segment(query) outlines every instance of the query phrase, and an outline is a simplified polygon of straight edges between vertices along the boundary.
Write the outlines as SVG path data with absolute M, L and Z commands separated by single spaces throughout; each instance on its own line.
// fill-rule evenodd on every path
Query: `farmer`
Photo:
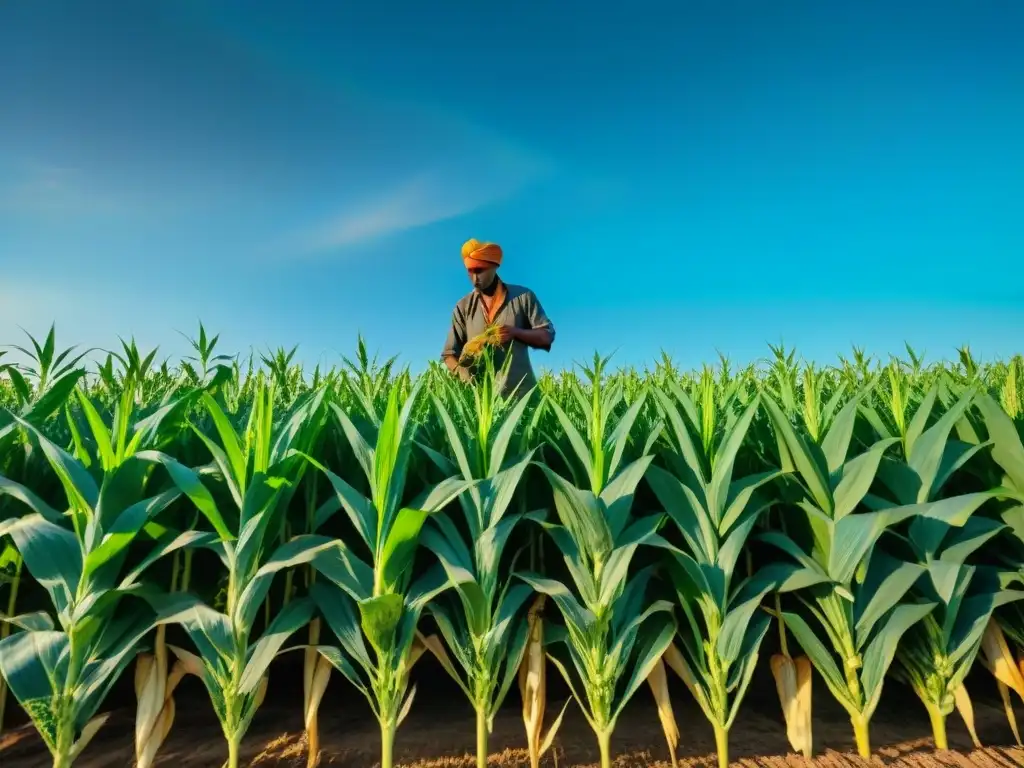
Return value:
M 532 290 L 503 282 L 497 274 L 503 255 L 500 245 L 469 239 L 462 247 L 462 259 L 474 289 L 456 304 L 442 357 L 447 367 L 464 381 L 472 380 L 471 361 L 460 360 L 467 343 L 492 326 L 495 344 L 493 355 L 495 369 L 500 371 L 511 354 L 506 376 L 498 381 L 503 397 L 513 393 L 522 394 L 535 385 L 536 381 L 529 357 L 529 347 L 549 351 L 555 336 L 555 329 Z

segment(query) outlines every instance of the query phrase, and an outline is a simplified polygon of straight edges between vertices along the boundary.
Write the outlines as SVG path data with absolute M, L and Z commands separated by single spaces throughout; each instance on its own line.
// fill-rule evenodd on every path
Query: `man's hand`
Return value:
M 511 341 L 517 341 L 529 347 L 537 349 L 550 350 L 552 339 L 550 331 L 546 328 L 526 329 L 506 325 L 498 327 L 498 341 L 501 346 L 505 346 Z
M 513 326 L 505 325 L 498 327 L 497 332 L 498 343 L 502 346 L 505 346 L 514 340 L 518 339 L 518 335 L 519 329 Z
M 473 378 L 472 374 L 468 368 L 464 366 L 460 365 L 455 368 L 455 371 L 460 380 L 465 383 L 472 383 Z

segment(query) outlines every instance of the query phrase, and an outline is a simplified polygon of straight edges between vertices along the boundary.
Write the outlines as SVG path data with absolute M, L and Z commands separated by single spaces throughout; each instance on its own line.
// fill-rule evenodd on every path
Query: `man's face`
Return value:
M 476 290 L 487 290 L 495 282 L 498 267 L 483 268 L 475 267 L 467 270 L 471 282 Z

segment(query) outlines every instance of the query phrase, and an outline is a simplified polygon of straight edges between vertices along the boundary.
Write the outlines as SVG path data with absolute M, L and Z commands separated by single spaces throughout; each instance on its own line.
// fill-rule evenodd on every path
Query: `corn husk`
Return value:
M 308 632 L 309 643 L 304 652 L 303 681 L 303 702 L 304 720 L 308 750 L 307 768 L 313 768 L 320 762 L 318 716 L 319 706 L 330 679 L 330 665 L 326 662 L 326 671 L 320 667 L 327 661 L 317 650 L 320 632 L 320 618 L 315 618 L 310 623 Z
M 956 708 L 968 730 L 975 748 L 980 749 L 982 745 L 978 737 L 976 730 L 974 712 L 972 702 L 965 687 L 962 683 L 954 690 L 954 699 Z
M 331 677 L 332 666 L 322 655 L 318 654 L 319 658 L 316 664 L 306 693 L 305 716 L 305 724 L 308 748 L 307 767 L 312 768 L 319 763 L 320 757 L 318 718 L 319 707 Z
M 693 674 L 681 653 L 674 644 L 670 644 L 664 653 L 663 658 L 667 665 L 677 674 L 697 700 L 700 701 L 700 695 L 696 688 L 696 683 Z
M 671 764 L 674 768 L 677 764 L 676 754 L 679 738 L 679 733 L 670 698 L 664 662 L 659 659 L 648 676 L 647 681 L 651 688 L 657 705 L 659 718 L 661 722 L 669 749 Z
M 546 705 L 546 656 L 543 645 L 543 628 L 541 615 L 546 595 L 538 595 L 528 613 L 528 635 L 527 646 L 518 673 L 518 682 L 523 703 L 523 717 L 527 738 L 527 745 L 531 768 L 538 768 L 543 754 L 551 747 L 569 702 L 567 702 L 547 733 L 543 735 L 543 724 Z
M 810 759 L 813 751 L 812 740 L 811 684 L 812 668 L 808 659 L 803 656 L 794 659 L 787 654 L 780 653 L 772 656 L 770 660 L 770 666 L 776 685 L 787 729 L 787 737 L 793 749 Z
M 85 725 L 79 738 L 73 745 L 69 755 L 71 763 L 77 759 L 83 751 L 110 717 L 110 713 L 106 713 L 94 717 Z
M 150 768 L 154 763 L 158 751 L 170 732 L 176 712 L 173 691 L 188 671 L 186 663 L 178 661 L 168 675 L 168 657 L 163 624 L 157 630 L 153 653 L 140 654 L 136 660 L 135 689 L 138 703 L 135 726 L 135 751 L 137 768 Z
M 1009 690 L 1015 691 L 1020 697 L 1024 699 L 1024 674 L 1009 649 L 1002 631 L 994 617 L 989 619 L 982 641 L 980 657 L 984 666 L 995 676 L 1006 715 L 1017 744 L 1022 745 Z

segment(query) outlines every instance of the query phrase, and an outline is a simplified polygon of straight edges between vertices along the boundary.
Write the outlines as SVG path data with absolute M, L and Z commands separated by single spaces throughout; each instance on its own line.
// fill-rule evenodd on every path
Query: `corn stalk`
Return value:
M 240 432 L 212 396 L 205 392 L 201 398 L 218 436 L 219 443 L 195 427 L 238 510 L 237 531 L 230 530 L 214 499 L 197 473 L 164 454 L 153 453 L 153 459 L 163 465 L 174 481 L 213 524 L 219 539 L 212 545 L 229 573 L 225 612 L 214 609 L 190 593 L 176 593 L 155 601 L 165 618 L 182 624 L 198 653 L 172 648 L 177 657 L 191 668 L 199 669 L 227 743 L 229 768 L 238 768 L 241 741 L 265 695 L 270 664 L 290 636 L 311 621 L 315 607 L 309 598 L 289 601 L 268 623 L 259 639 L 254 641 L 255 627 L 276 573 L 309 563 L 321 552 L 339 547 L 337 540 L 311 534 L 276 543 L 281 517 L 301 475 L 303 463 L 297 452 L 308 447 L 320 425 L 321 390 L 301 400 L 279 424 L 273 423 L 273 389 L 260 381 L 256 389 L 255 402 L 244 430 Z
M 416 688 L 409 690 L 409 673 L 426 647 L 416 628 L 425 606 L 453 584 L 441 566 L 436 564 L 422 577 L 413 581 L 412 567 L 422 528 L 427 517 L 458 497 L 470 484 L 462 478 L 452 477 L 428 490 L 407 506 L 402 504 L 411 449 L 411 415 L 419 390 L 418 384 L 400 406 L 398 388 L 392 388 L 382 420 L 375 426 L 372 445 L 341 408 L 332 402 L 332 408 L 372 491 L 369 498 L 312 458 L 306 458 L 328 477 L 343 508 L 370 554 L 369 564 L 344 544 L 320 553 L 312 564 L 329 583 L 317 581 L 311 590 L 326 622 L 339 641 L 340 647 L 318 645 L 318 651 L 367 699 L 379 723 L 381 735 L 381 768 L 392 767 L 395 734 L 411 707 Z M 326 508 L 317 524 L 324 524 L 336 511 L 336 507 Z

